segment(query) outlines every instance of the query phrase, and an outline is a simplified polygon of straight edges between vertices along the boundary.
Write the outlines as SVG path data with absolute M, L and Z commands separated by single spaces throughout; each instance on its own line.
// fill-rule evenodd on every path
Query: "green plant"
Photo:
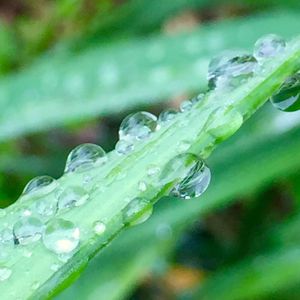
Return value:
M 0 290 L 6 298 L 17 297 L 21 290 L 23 298 L 41 298 L 50 297 L 78 276 L 89 260 L 126 226 L 139 222 L 149 216 L 153 204 L 163 196 L 167 194 L 186 177 L 193 165 L 194 156 L 189 156 L 185 162 L 185 168 L 179 172 L 170 171 L 170 161 L 180 153 L 191 153 L 207 158 L 216 145 L 225 140 L 237 131 L 244 121 L 250 117 L 259 107 L 265 103 L 285 79 L 300 68 L 300 44 L 298 39 L 289 43 L 285 54 L 269 61 L 267 60 L 253 78 L 233 90 L 222 89 L 209 92 L 190 108 L 177 115 L 143 142 L 134 144 L 135 150 L 121 157 L 114 150 L 106 155 L 107 163 L 100 165 L 94 164 L 86 171 L 76 172 L 78 165 L 73 166 L 67 165 L 67 173 L 55 182 L 45 182 L 45 177 L 40 190 L 35 186 L 27 186 L 28 193 L 22 196 L 19 201 L 4 210 L 0 221 L 3 227 L 7 224 L 14 224 L 18 218 L 38 209 L 36 205 L 41 204 L 46 224 L 53 222 L 53 203 L 57 202 L 57 189 L 80 193 L 80 199 L 84 198 L 84 204 L 78 208 L 62 210 L 56 216 L 70 221 L 81 230 L 80 244 L 71 257 L 59 257 L 64 261 L 58 265 L 57 254 L 50 253 L 40 241 L 24 248 L 16 247 L 10 250 L 10 255 L 2 272 L 12 271 L 9 285 L 1 285 Z M 59 225 L 72 232 L 72 239 L 61 247 L 72 247 L 74 243 L 78 243 L 78 230 L 60 220 Z M 159 167 L 161 175 L 150 177 L 146 174 L 150 169 Z M 54 224 L 47 227 L 46 233 L 51 237 Z M 19 280 L 20 276 L 30 270 L 30 275 Z M 26 245 L 26 238 L 35 238 L 36 234 L 24 236 Z M 44 239 L 44 244 L 51 249 L 48 243 Z M 42 224 L 32 224 L 40 228 Z M 32 259 L 39 263 L 33 265 Z M 51 191 L 47 190 L 51 185 Z M 29 257 L 25 260 L 24 255 Z

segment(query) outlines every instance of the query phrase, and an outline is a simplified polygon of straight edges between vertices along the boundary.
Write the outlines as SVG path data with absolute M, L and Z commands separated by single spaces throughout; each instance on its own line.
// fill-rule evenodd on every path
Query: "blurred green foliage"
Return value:
M 178 100 L 205 89 L 207 64 L 210 58 L 224 49 L 241 48 L 249 49 L 261 34 L 273 32 L 289 38 L 299 33 L 300 5 L 296 0 L 231 1 L 181 0 L 150 1 L 142 0 L 117 1 L 107 0 L 85 0 L 31 1 L 1 1 L 0 6 L 0 184 L 0 204 L 2 208 L 16 200 L 24 185 L 31 177 L 45 173 L 56 177 L 61 174 L 67 153 L 74 146 L 83 142 L 96 142 L 111 150 L 116 140 L 118 124 L 127 112 L 141 108 L 159 112 L 166 107 L 177 105 Z M 299 201 L 300 197 L 299 182 L 299 115 L 274 114 L 268 106 L 236 136 L 219 149 L 209 161 L 213 174 L 213 182 L 208 192 L 198 201 L 183 202 L 176 199 L 165 199 L 158 205 L 154 215 L 147 223 L 122 235 L 92 262 L 80 279 L 61 295 L 61 299 L 77 298 L 84 299 L 292 299 L 300 298 L 299 281 Z M 176 289 L 170 282 L 186 282 Z M 99 76 L 106 81 L 106 86 L 100 85 Z M 181 265 L 181 272 L 174 274 L 174 269 Z M 192 279 L 183 271 L 191 269 Z

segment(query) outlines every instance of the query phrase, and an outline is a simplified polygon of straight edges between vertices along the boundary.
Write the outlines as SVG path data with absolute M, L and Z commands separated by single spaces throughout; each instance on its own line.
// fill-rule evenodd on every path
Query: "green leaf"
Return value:
M 250 18 L 246 21 L 237 19 L 204 26 L 193 32 L 173 37 L 157 36 L 142 41 L 138 40 L 124 41 L 109 45 L 98 46 L 76 55 L 66 52 L 55 55 L 46 55 L 31 67 L 19 73 L 0 80 L 0 140 L 12 138 L 25 134 L 63 125 L 77 121 L 119 112 L 130 108 L 151 104 L 181 93 L 198 91 L 205 86 L 207 65 L 210 58 L 221 50 L 228 48 L 251 48 L 255 40 L 260 36 L 271 31 L 287 36 L 297 33 L 298 18 L 297 14 L 288 13 Z M 233 30 L 237 35 L 232 35 Z
M 90 200 L 81 207 L 59 212 L 59 216 L 71 221 L 79 227 L 81 232 L 80 245 L 75 254 L 55 271 L 51 266 L 57 263 L 58 257 L 46 249 L 41 242 L 34 243 L 30 249 L 33 254 L 25 260 L 20 247 L 13 248 L 5 265 L 13 271 L 8 285 L 0 285 L 0 291 L 5 299 L 20 297 L 37 299 L 49 297 L 61 290 L 79 275 L 89 260 L 129 223 L 134 222 L 150 209 L 154 203 L 164 195 L 168 194 L 170 190 L 180 179 L 181 174 L 174 174 L 166 184 L 158 179 L 147 176 L 147 168 L 153 164 L 157 165 L 163 170 L 169 161 L 177 155 L 183 142 L 186 147 L 186 140 L 191 145 L 189 149 L 182 150 L 207 157 L 217 144 L 238 129 L 235 122 L 237 117 L 247 119 L 265 102 L 287 77 L 300 68 L 300 41 L 296 40 L 288 44 L 285 54 L 264 64 L 254 77 L 232 92 L 220 91 L 213 91 L 209 93 L 189 111 L 177 115 L 171 122 L 152 134 L 148 140 L 136 144 L 134 151 L 123 158 L 113 151 L 108 154 L 108 162 L 102 166 L 95 165 L 91 170 L 67 174 L 61 177 L 58 181 L 59 188 L 64 190 L 69 186 L 81 187 L 86 189 Z M 13 205 L 5 209 L 6 215 L 0 219 L 0 225 L 14 224 L 25 211 L 32 208 L 38 201 L 49 201 L 56 204 L 58 191 L 54 190 L 45 197 L 38 199 L 33 195 L 24 196 Z M 147 202 L 138 202 L 144 204 L 124 219 L 128 206 L 140 199 L 147 199 Z M 105 232 L 99 236 L 95 233 L 93 224 L 99 220 L 105 223 Z M 141 191 L 138 187 L 141 180 L 146 182 L 148 187 L 145 191 Z M 210 208 L 211 203 L 204 202 L 205 207 Z M 28 272 L 31 276 L 23 276 Z

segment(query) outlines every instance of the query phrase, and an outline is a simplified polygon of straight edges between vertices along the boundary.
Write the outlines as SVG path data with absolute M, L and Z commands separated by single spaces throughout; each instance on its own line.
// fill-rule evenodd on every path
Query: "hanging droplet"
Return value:
M 197 156 L 191 153 L 183 153 L 178 155 L 173 158 L 166 164 L 159 177 L 159 184 L 164 185 L 171 183 L 175 181 L 181 181 L 188 175 L 190 170 L 198 163 L 199 159 Z
M 270 100 L 273 106 L 280 110 L 288 112 L 291 112 L 296 111 L 300 109 L 300 73 L 297 73 L 292 76 L 288 77 L 285 82 L 281 85 L 278 91 L 274 94 L 273 95 Z
M 285 40 L 281 37 L 277 35 L 273 34 L 269 34 L 262 37 L 256 41 L 254 48 L 254 57 L 258 60 L 275 57 L 279 54 L 284 52 L 286 45 L 286 44 Z
M 175 186 L 171 192 L 171 195 L 185 199 L 189 199 L 191 198 L 198 197 L 205 192 L 210 183 L 211 175 L 209 168 L 205 164 L 203 160 L 199 159 L 195 165 L 191 169 L 188 174 L 180 183 Z
M 0 281 L 4 281 L 8 279 L 11 275 L 12 273 L 11 269 L 8 268 L 4 266 L 0 266 Z
M 169 110 L 162 111 L 159 116 L 158 120 L 158 124 L 159 122 L 160 124 L 169 122 L 174 119 L 177 114 L 177 111 L 173 109 L 167 109 Z
M 138 140 L 142 140 L 148 138 L 150 134 L 156 130 L 157 124 L 157 118 L 153 114 L 146 112 L 137 112 L 126 117 L 122 122 L 120 126 L 119 133 L 120 140 L 125 140 L 129 141 Z
M 88 170 L 92 168 L 96 165 L 100 165 L 105 163 L 107 159 L 105 152 L 102 148 L 98 145 L 88 143 L 77 146 L 75 149 L 72 150 L 68 156 L 65 169 L 65 173 L 73 172 L 77 171 L 80 172 Z
M 23 217 L 13 225 L 13 231 L 15 242 L 15 244 L 27 245 L 28 244 L 38 241 L 41 237 L 44 227 L 44 225 L 38 218 L 34 217 Z
M 89 197 L 89 196 L 85 190 L 79 186 L 72 186 L 65 188 L 58 196 L 58 210 L 70 208 L 77 206 L 80 206 L 84 204 L 85 204 Z
M 124 224 L 132 226 L 145 222 L 151 215 L 153 210 L 153 206 L 151 205 L 147 199 L 138 197 L 130 201 L 127 205 L 123 210 L 123 220 Z
M 39 196 L 43 196 L 53 191 L 57 186 L 58 185 L 56 180 L 49 176 L 38 176 L 40 177 L 33 178 L 25 187 L 23 191 L 23 196 L 29 195 Z
M 46 248 L 53 252 L 57 254 L 66 254 L 71 252 L 76 249 L 79 243 L 80 236 L 80 232 L 79 228 L 75 226 L 72 222 L 62 219 L 53 219 L 47 226 L 44 232 L 43 237 L 43 242 Z
M 94 232 L 98 235 L 102 235 L 106 230 L 106 226 L 103 222 L 99 221 L 95 221 L 97 222 L 94 222 L 93 227 Z
M 185 100 L 187 101 L 183 101 L 180 105 L 180 110 L 181 112 L 185 112 L 190 111 L 193 105 L 193 103 L 189 100 Z
M 205 126 L 207 133 L 214 137 L 216 141 L 220 142 L 226 139 L 232 135 L 240 128 L 243 123 L 243 117 L 238 111 L 233 108 L 227 107 L 219 107 L 211 113 Z
M 116 144 L 115 148 L 116 152 L 120 155 L 124 155 L 128 154 L 134 150 L 134 146 L 132 142 L 125 140 L 119 140 Z
M 249 55 L 240 56 L 234 57 L 224 62 L 224 59 L 220 59 L 219 63 L 220 64 L 210 68 L 214 71 L 209 71 L 208 80 L 209 78 L 209 84 L 208 82 L 209 89 L 214 89 L 218 88 L 219 89 L 236 87 L 240 86 L 243 82 L 252 77 L 258 66 L 257 61 L 253 56 Z

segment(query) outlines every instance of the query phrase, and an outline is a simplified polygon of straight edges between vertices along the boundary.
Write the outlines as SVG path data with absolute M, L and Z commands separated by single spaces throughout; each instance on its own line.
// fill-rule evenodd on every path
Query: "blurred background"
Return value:
M 167 107 L 178 108 L 181 101 L 206 90 L 207 81 L 206 76 L 209 59 L 226 49 L 244 49 L 251 52 L 256 39 L 267 33 L 276 33 L 288 39 L 299 34 L 300 22 L 300 0 L 223 1 L 209 0 L 0 0 L 0 207 L 6 207 L 17 199 L 28 179 L 40 175 L 61 176 L 67 155 L 74 146 L 86 142 L 99 144 L 107 151 L 112 150 L 117 140 L 119 123 L 128 113 L 143 109 L 158 114 Z M 202 198 L 189 201 L 165 198 L 159 202 L 151 219 L 139 227 L 128 229 L 91 262 L 81 277 L 56 299 L 103 299 L 108 300 L 131 299 L 227 299 L 300 299 L 300 113 L 282 113 L 267 104 L 232 138 L 219 147 L 208 161 L 213 177 L 211 186 Z

